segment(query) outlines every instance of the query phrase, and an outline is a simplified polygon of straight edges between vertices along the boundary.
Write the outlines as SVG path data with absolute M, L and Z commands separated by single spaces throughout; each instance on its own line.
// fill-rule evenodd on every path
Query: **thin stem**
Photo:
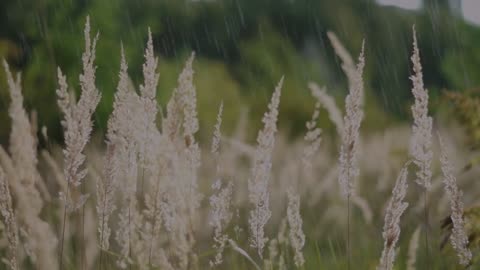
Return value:
M 65 229 L 67 222 L 67 208 L 70 185 L 70 183 L 71 182 L 67 181 L 67 187 L 64 205 L 64 209 L 63 222 L 61 239 L 60 246 L 60 269 L 63 269 L 63 249 L 64 245 Z
M 103 250 L 104 249 L 100 248 L 99 263 L 99 269 L 101 270 L 102 268 L 102 262 L 103 254 Z
M 81 246 L 81 257 L 82 255 L 81 264 L 81 269 L 84 270 L 85 268 L 86 255 L 85 250 L 86 245 L 85 242 L 85 202 L 82 207 L 81 222 L 82 237 Z M 82 193 L 86 192 L 84 191 L 85 187 L 86 186 L 82 185 Z
M 347 258 L 347 270 L 351 269 L 350 268 L 350 195 L 347 195 L 347 244 L 346 248 Z
M 261 269 L 255 261 L 249 256 L 247 252 L 239 247 L 233 240 L 229 239 L 228 240 L 228 241 L 233 250 L 237 252 L 246 258 L 249 262 L 253 264 L 256 270 L 261 270 Z
M 132 202 L 135 198 L 136 200 L 136 194 L 131 194 L 129 195 L 128 208 L 128 234 L 129 248 L 129 252 L 128 259 L 131 260 L 132 260 L 132 250 L 131 235 L 132 231 L 131 226 L 131 220 Z M 145 171 L 145 167 L 142 168 L 141 185 L 141 193 L 139 194 L 143 194 L 144 192 L 144 185 Z M 132 266 L 129 262 L 129 269 L 131 270 L 132 268 Z
M 128 214 L 128 233 L 129 249 L 129 253 L 128 258 L 130 261 L 131 255 L 131 212 L 130 214 L 131 208 L 131 204 L 129 201 Z M 129 262 L 129 269 L 131 270 L 131 265 Z M 132 199 L 131 197 L 130 199 Z
M 151 222 L 152 222 L 151 235 L 151 237 L 149 245 L 149 254 L 148 265 L 151 266 L 151 262 L 153 245 L 155 231 L 155 227 L 157 226 L 155 218 L 157 213 L 157 204 L 159 188 L 157 183 L 155 191 L 154 203 L 155 205 L 154 211 Z
M 426 254 L 426 268 L 427 270 L 430 269 L 429 260 L 429 246 L 428 231 L 429 227 L 428 216 L 428 206 L 427 195 L 427 191 L 428 190 L 424 189 L 424 210 L 425 228 L 425 236 Z
M 144 192 L 144 179 L 145 173 L 145 169 L 143 166 L 142 170 L 141 185 L 141 193 L 139 194 L 143 194 Z
M 99 264 L 100 270 L 102 269 L 102 263 L 104 246 L 103 245 L 104 231 L 105 219 L 105 215 L 103 212 L 102 217 L 101 229 L 100 242 L 101 247 L 100 249 L 100 253 Z M 107 208 L 106 207 L 106 196 L 104 196 L 103 201 L 103 209 Z M 104 188 L 104 194 L 106 194 L 106 188 Z

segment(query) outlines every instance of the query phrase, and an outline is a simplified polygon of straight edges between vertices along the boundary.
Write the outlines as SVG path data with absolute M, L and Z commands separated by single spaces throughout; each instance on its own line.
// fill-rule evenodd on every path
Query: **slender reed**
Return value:
M 422 69 L 415 28 L 413 25 L 413 53 L 411 57 L 414 73 L 410 78 L 413 84 L 412 90 L 415 100 L 411 108 L 414 120 L 412 128 L 412 134 L 410 142 L 410 155 L 412 156 L 414 164 L 418 167 L 416 182 L 423 188 L 424 206 L 425 239 L 426 257 L 426 269 L 430 269 L 429 240 L 428 233 L 429 229 L 428 212 L 428 197 L 427 193 L 431 186 L 431 179 L 432 175 L 431 166 L 433 155 L 431 148 L 432 142 L 432 118 L 428 114 L 428 101 L 429 97 L 428 92 L 424 87 Z
M 288 192 L 288 196 L 287 219 L 290 230 L 289 231 L 289 242 L 294 252 L 294 263 L 297 268 L 302 268 L 305 262 L 302 250 L 305 244 L 305 240 L 306 238 L 302 228 L 303 221 L 300 212 L 300 196 L 291 188 Z
M 58 97 L 58 104 L 64 115 L 64 119 L 62 123 L 64 130 L 65 147 L 64 151 L 65 175 L 67 183 L 67 190 L 66 194 L 61 194 L 61 198 L 64 203 L 64 211 L 62 232 L 60 250 L 60 266 L 63 270 L 63 250 L 65 239 L 65 227 L 67 223 L 67 212 L 73 212 L 83 207 L 88 197 L 88 194 L 81 194 L 78 189 L 87 173 L 87 170 L 82 168 L 85 161 L 84 149 L 90 138 L 93 126 L 92 116 L 100 100 L 100 94 L 95 85 L 95 52 L 98 35 L 92 41 L 90 35 L 90 21 L 88 16 L 87 18 L 84 31 L 85 39 L 85 50 L 82 56 L 83 69 L 83 73 L 79 76 L 81 89 L 81 95 L 78 102 L 73 101 L 68 91 L 68 87 L 66 78 L 58 67 L 58 81 L 59 87 L 56 92 Z
M 448 151 L 447 151 L 445 143 L 439 133 L 438 135 L 441 151 L 440 162 L 441 160 L 441 167 L 444 177 L 443 182 L 445 191 L 450 201 L 451 214 L 450 216 L 453 226 L 452 232 L 450 238 L 451 243 L 456 252 L 459 259 L 459 263 L 464 266 L 469 266 L 472 260 L 472 253 L 468 247 L 469 241 L 467 233 L 465 229 L 465 221 L 463 215 L 464 212 L 462 199 L 463 195 L 462 191 L 458 187 L 456 178 L 453 173 L 453 169 L 450 164 Z
M 14 210 L 17 215 L 18 219 L 19 236 L 23 238 L 22 244 L 29 258 L 37 269 L 57 269 L 57 263 L 54 256 L 57 246 L 57 239 L 50 227 L 50 225 L 41 218 L 44 202 L 38 188 L 42 180 L 37 168 L 37 140 L 33 132 L 35 131 L 34 122 L 28 118 L 28 114 L 23 106 L 23 97 L 21 83 L 21 74 L 19 73 L 14 77 L 5 59 L 3 63 L 5 70 L 9 93 L 10 93 L 11 103 L 8 110 L 12 123 L 10 135 L 9 157 L 5 152 L 2 158 L 4 162 L 2 165 L 6 173 L 13 199 Z
M 341 187 L 343 196 L 347 199 L 347 243 L 346 247 L 347 261 L 347 269 L 350 269 L 350 241 L 351 197 L 354 196 L 354 187 L 356 179 L 359 175 L 358 158 L 359 131 L 363 116 L 363 95 L 364 89 L 362 76 L 365 63 L 364 52 L 364 42 L 362 47 L 354 73 L 349 68 L 345 71 L 349 80 L 349 93 L 346 98 L 345 103 L 345 113 L 343 123 L 344 123 L 339 161 L 339 175 L 338 179 Z
M 408 203 L 404 202 L 404 199 L 408 188 L 407 179 L 408 170 L 407 169 L 409 162 L 407 162 L 400 172 L 392 192 L 392 196 L 387 206 L 383 231 L 384 245 L 379 265 L 376 270 L 392 270 L 393 268 L 396 254 L 395 249 L 400 236 L 400 218 L 408 206 Z
M 233 191 L 233 182 L 229 182 L 224 186 L 220 173 L 220 159 L 221 137 L 221 129 L 223 109 L 223 101 L 220 105 L 217 116 L 217 121 L 215 125 L 214 130 L 211 148 L 211 152 L 214 157 L 214 161 L 217 163 L 216 168 L 216 179 L 212 185 L 212 188 L 214 192 L 209 199 L 211 209 L 210 214 L 211 217 L 209 222 L 214 230 L 214 234 L 213 238 L 214 242 L 213 248 L 216 250 L 216 254 L 213 260 L 209 261 L 211 266 L 215 266 L 220 265 L 223 261 L 223 253 L 228 240 L 228 236 L 226 229 L 230 222 L 233 215 L 230 208 L 231 206 L 231 199 Z
M 248 181 L 249 198 L 253 208 L 250 212 L 249 220 L 250 236 L 250 246 L 256 249 L 260 258 L 263 257 L 262 253 L 265 245 L 268 240 L 264 233 L 264 227 L 272 215 L 269 206 L 269 187 L 271 168 L 271 162 L 275 139 L 275 134 L 277 131 L 278 108 L 280 101 L 281 90 L 283 83 L 283 76 L 275 89 L 269 105 L 268 104 L 269 111 L 265 113 L 263 118 L 264 128 L 258 133 L 257 142 L 258 144 L 255 152 L 251 177 Z
M 419 242 L 421 228 L 420 226 L 416 228 L 416 229 L 411 237 L 409 244 L 408 252 L 407 269 L 408 270 L 415 270 L 416 268 L 415 266 L 417 258 L 417 253 Z

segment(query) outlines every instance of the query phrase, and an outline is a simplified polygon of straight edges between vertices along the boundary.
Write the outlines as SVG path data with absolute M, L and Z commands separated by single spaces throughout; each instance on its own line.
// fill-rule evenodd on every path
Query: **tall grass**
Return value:
M 410 151 L 414 161 L 418 168 L 416 183 L 423 187 L 424 207 L 425 239 L 425 247 L 427 256 L 426 265 L 426 269 L 430 269 L 429 262 L 429 251 L 430 247 L 428 234 L 429 230 L 428 193 L 427 193 L 431 186 L 431 180 L 432 176 L 431 165 L 433 157 L 433 153 L 431 149 L 432 141 L 432 119 L 428 114 L 428 103 L 429 97 L 428 92 L 424 87 L 422 69 L 415 28 L 413 26 L 413 53 L 411 57 L 414 73 L 410 78 L 413 84 L 412 91 L 416 102 L 412 105 L 412 112 L 414 120 L 412 128 L 412 133 L 410 145 Z
M 312 83 L 308 84 L 315 102 L 311 118 L 306 124 L 304 137 L 299 140 L 287 139 L 277 121 L 282 117 L 281 92 L 288 79 L 282 77 L 273 91 L 255 144 L 245 139 L 244 122 L 239 121 L 236 133 L 222 133 L 222 114 L 229 108 L 220 103 L 209 152 L 197 137 L 200 129 L 197 111 L 194 52 L 187 60 L 164 111 L 157 103 L 158 64 L 151 32 L 148 32 L 144 55 L 143 73 L 144 81 L 136 88 L 129 78 L 127 61 L 122 47 L 117 89 L 105 139 L 102 134 L 94 135 L 93 116 L 101 95 L 95 83 L 95 50 L 99 35 L 91 39 L 89 18 L 85 27 L 85 51 L 82 56 L 83 71 L 80 77 L 80 98 L 76 99 L 69 88 L 66 76 L 58 69 L 58 105 L 63 114 L 64 146 L 52 145 L 39 151 L 35 122 L 24 109 L 20 75 L 15 78 L 4 60 L 11 101 L 9 110 L 12 122 L 8 153 L 0 146 L 0 212 L 3 223 L 1 248 L 5 266 L 11 269 L 208 269 L 375 269 L 413 269 L 423 261 L 431 268 L 447 265 L 454 268 L 454 253 L 458 253 L 460 265 L 472 265 L 476 262 L 467 240 L 472 227 L 464 217 L 463 200 L 472 202 L 477 193 L 462 195 L 450 161 L 454 156 L 444 151 L 446 142 L 442 139 L 440 160 L 445 192 L 434 176 L 441 174 L 433 167 L 432 118 L 428 113 L 428 93 L 424 88 L 418 47 L 414 31 L 413 42 L 413 128 L 393 127 L 380 134 L 362 133 L 361 124 L 364 117 L 364 96 L 363 71 L 365 64 L 364 43 L 356 65 L 335 34 L 328 34 L 334 49 L 341 60 L 349 85 L 344 115 L 326 89 Z M 454 251 L 436 259 L 418 252 L 420 203 L 427 194 L 439 207 L 428 208 L 426 199 L 423 206 L 427 251 L 441 231 L 428 227 L 428 217 L 450 216 L 452 230 L 448 231 Z M 331 137 L 323 134 L 319 122 L 325 109 L 341 138 L 339 146 Z M 415 180 L 422 188 L 421 193 L 411 187 L 404 162 L 411 159 L 417 168 Z M 477 182 L 471 179 L 464 184 L 475 188 Z M 410 242 L 402 239 L 404 235 L 412 235 Z M 44 140 L 49 137 L 43 129 Z M 449 136 L 450 145 L 456 142 Z

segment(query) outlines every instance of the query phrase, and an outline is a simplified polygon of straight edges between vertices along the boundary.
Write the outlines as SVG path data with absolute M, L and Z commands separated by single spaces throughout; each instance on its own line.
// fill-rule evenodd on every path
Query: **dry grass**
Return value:
M 80 76 L 81 95 L 77 101 L 71 95 L 64 75 L 58 71 L 58 104 L 64 115 L 64 146 L 51 146 L 47 149 L 37 149 L 36 126 L 23 107 L 20 75 L 15 79 L 4 62 L 11 97 L 10 112 L 12 122 L 9 152 L 0 147 L 0 210 L 3 223 L 0 245 L 5 265 L 12 269 L 208 269 L 344 269 L 351 266 L 355 269 L 438 269 L 445 264 L 450 269 L 456 267 L 454 251 L 458 251 L 461 265 L 475 264 L 474 246 L 468 244 L 469 227 L 463 216 L 463 201 L 470 204 L 476 203 L 478 184 L 474 177 L 477 170 L 455 176 L 455 165 L 467 156 L 457 145 L 455 155 L 442 151 L 441 160 L 446 193 L 442 189 L 432 135 L 432 118 L 428 114 L 428 94 L 423 85 L 418 45 L 414 36 L 413 115 L 413 132 L 405 126 L 391 127 L 380 133 L 361 134 L 364 90 L 362 77 L 365 58 L 362 47 L 357 67 L 334 33 L 328 35 L 343 64 L 350 90 L 346 100 L 344 117 L 326 90 L 313 83 L 309 85 L 317 102 L 306 125 L 304 139 L 288 141 L 277 126 L 279 115 L 283 77 L 274 91 L 255 145 L 244 140 L 244 121 L 239 121 L 236 133 L 222 136 L 222 112 L 229 109 L 220 105 L 210 152 L 195 138 L 199 130 L 194 79 L 194 53 L 187 60 L 165 112 L 161 111 L 156 100 L 157 83 L 160 79 L 150 31 L 145 51 L 144 82 L 136 89 L 129 82 L 127 61 L 122 49 L 118 86 L 105 140 L 90 141 L 93 130 L 92 116 L 101 96 L 95 82 L 95 46 L 99 36 L 91 40 L 88 18 L 85 30 L 85 51 L 82 57 L 83 72 Z M 435 222 L 451 213 L 453 224 L 452 242 L 454 249 L 445 251 L 446 257 L 435 249 L 427 255 L 429 245 L 440 243 L 440 228 L 422 227 L 419 217 L 425 209 Z M 330 137 L 323 137 L 318 121 L 324 106 L 342 139 L 339 146 Z M 452 133 L 442 140 L 442 150 L 446 143 L 453 146 L 458 138 Z M 420 233 L 429 234 L 431 242 L 423 246 L 419 242 Z M 418 185 L 409 185 L 408 171 L 415 175 Z M 410 163 L 409 151 L 416 166 L 403 166 Z M 430 200 L 423 205 L 423 196 L 428 193 Z M 469 191 L 462 197 L 461 187 Z M 43 129 L 44 139 L 49 138 Z

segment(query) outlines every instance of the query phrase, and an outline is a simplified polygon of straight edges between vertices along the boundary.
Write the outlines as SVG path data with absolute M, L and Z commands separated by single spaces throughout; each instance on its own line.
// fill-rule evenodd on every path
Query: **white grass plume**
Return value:
M 17 256 L 18 238 L 18 229 L 17 225 L 16 218 L 12 205 L 12 200 L 6 176 L 1 166 L 0 167 L 0 214 L 2 218 L 5 228 L 5 232 L 8 244 L 7 251 L 7 257 L 5 261 L 10 270 L 18 270 Z
M 98 217 L 98 228 L 100 244 L 100 248 L 103 250 L 109 250 L 109 240 L 111 232 L 109 225 L 110 217 L 115 209 L 116 208 L 114 198 L 115 200 L 116 183 L 119 176 L 118 173 L 120 169 L 116 150 L 116 146 L 114 142 L 109 142 L 106 149 L 104 175 L 97 180 L 96 190 L 97 192 L 97 204 L 96 208 Z
M 443 180 L 445 192 L 450 200 L 451 215 L 450 216 L 453 226 L 452 232 L 450 236 L 450 241 L 458 256 L 460 265 L 468 266 L 472 259 L 472 253 L 468 247 L 468 237 L 465 228 L 465 222 L 463 216 L 463 211 L 464 209 L 462 200 L 463 194 L 461 190 L 458 187 L 456 178 L 453 173 L 453 169 L 450 164 L 448 151 L 442 137 L 438 134 L 441 152 L 440 160 L 441 164 L 441 168 L 444 176 Z
M 334 32 L 328 30 L 327 35 L 330 41 L 336 55 L 341 59 L 342 63 L 341 67 L 348 79 L 348 83 L 350 86 L 355 84 L 357 79 L 357 75 L 358 69 L 355 64 L 351 55 L 338 38 Z M 363 90 L 360 94 L 360 101 L 362 105 L 363 103 L 364 95 Z
M 394 261 L 396 256 L 395 249 L 400 236 L 400 219 L 409 204 L 404 201 L 408 186 L 407 181 L 408 169 L 407 171 L 408 162 L 401 170 L 394 187 L 392 191 L 392 196 L 387 206 L 383 230 L 384 247 L 382 253 L 379 266 L 376 268 L 379 270 L 393 270 Z
M 197 106 L 196 89 L 193 80 L 194 71 L 192 66 L 196 54 L 193 52 L 187 61 L 184 68 L 179 77 L 178 94 L 180 98 L 183 110 L 183 135 L 185 143 L 185 152 L 188 171 L 189 182 L 187 185 L 188 190 L 187 194 L 189 202 L 189 215 L 194 216 L 197 208 L 199 207 L 201 196 L 198 191 L 197 175 L 197 171 L 200 165 L 200 149 L 198 143 L 195 139 L 195 135 L 199 129 L 199 124 L 197 114 Z
M 8 88 L 10 95 L 11 101 L 8 112 L 12 121 L 9 150 L 16 168 L 23 168 L 18 171 L 18 176 L 21 180 L 22 184 L 32 186 L 35 184 L 36 176 L 37 156 L 36 149 L 37 145 L 28 116 L 23 106 L 24 99 L 22 94 L 21 77 L 20 73 L 17 74 L 16 79 L 14 77 L 7 62 L 3 59 L 3 65 L 6 73 Z M 36 201 L 41 205 L 42 201 Z
M 118 215 L 118 225 L 115 235 L 115 240 L 120 248 L 119 252 L 121 256 L 117 261 L 117 265 L 124 269 L 130 261 L 131 250 L 133 250 L 132 243 L 137 239 L 136 234 L 136 228 L 140 216 L 137 205 L 137 182 L 139 161 L 140 157 L 144 163 L 147 158 L 144 145 L 148 141 L 146 133 L 148 117 L 145 117 L 147 108 L 152 108 L 144 105 L 149 103 L 150 98 L 143 99 L 135 92 L 129 84 L 128 71 L 128 66 L 122 45 L 119 80 L 114 98 L 113 111 L 108 121 L 107 138 L 107 152 L 105 168 L 105 174 L 108 179 L 103 186 L 108 190 L 113 191 L 117 185 L 122 200 L 122 204 L 119 208 Z M 114 177 L 119 177 L 115 181 Z M 114 155 L 109 158 L 108 155 Z M 100 222 L 103 219 L 99 217 Z
M 431 176 L 432 178 L 431 165 L 433 154 L 431 149 L 432 141 L 432 118 L 428 114 L 428 99 L 429 101 L 428 91 L 424 88 L 422 70 L 419 51 L 416 36 L 415 28 L 413 28 L 413 53 L 411 57 L 414 73 L 410 78 L 413 84 L 412 91 L 415 101 L 411 108 L 414 120 L 412 128 L 412 135 L 410 143 L 410 154 L 412 155 L 414 163 L 416 164 L 419 169 L 416 174 L 417 176 L 416 182 L 426 189 L 429 189 L 431 185 Z
M 344 126 L 342 113 L 338 107 L 336 103 L 334 98 L 327 94 L 326 88 L 320 88 L 315 82 L 310 82 L 308 86 L 309 86 L 312 94 L 317 100 L 325 109 L 328 112 L 330 120 L 334 123 L 335 126 L 339 135 L 343 134 L 343 130 Z
M 268 239 L 265 235 L 264 228 L 271 216 L 271 212 L 269 208 L 269 187 L 273 149 L 275 140 L 275 134 L 277 130 L 278 108 L 280 101 L 281 90 L 283 83 L 283 76 L 275 89 L 269 105 L 268 104 L 269 111 L 265 113 L 263 118 L 264 128 L 258 133 L 257 142 L 258 144 L 255 153 L 251 177 L 248 181 L 249 198 L 253 208 L 250 212 L 249 220 L 250 236 L 250 246 L 257 249 L 258 254 L 261 258 L 263 250 Z
M 7 77 L 7 82 L 9 89 L 11 99 L 11 103 L 9 109 L 9 114 L 12 121 L 12 127 L 10 135 L 10 147 L 11 157 L 3 152 L 3 164 L 15 203 L 15 211 L 18 221 L 18 231 L 24 236 L 23 247 L 34 265 L 39 269 L 50 269 L 55 270 L 58 266 L 55 257 L 57 244 L 57 240 L 49 224 L 40 218 L 43 206 L 43 201 L 37 186 L 41 180 L 37 168 L 37 140 L 34 133 L 34 128 L 23 106 L 23 97 L 21 87 L 21 77 L 19 73 L 15 81 L 7 63 L 3 61 Z
M 217 159 L 220 151 L 221 136 L 222 136 L 221 132 L 222 118 L 224 105 L 223 107 L 223 101 L 222 101 L 219 107 L 215 127 L 214 125 L 214 129 L 211 147 L 211 152 Z
M 364 55 L 364 44 L 363 44 L 354 76 L 349 87 L 349 93 L 346 98 L 345 107 L 346 111 L 344 117 L 344 127 L 342 137 L 342 145 L 341 145 L 339 162 L 340 164 L 339 181 L 344 197 L 350 197 L 354 192 L 354 183 L 359 174 L 359 168 L 357 159 L 359 143 L 359 131 L 363 116 L 362 98 L 363 88 L 363 69 L 365 64 Z
M 307 131 L 304 137 L 306 144 L 303 151 L 302 159 L 303 167 L 307 170 L 312 170 L 312 165 L 311 161 L 313 160 L 315 155 L 318 151 L 321 143 L 321 135 L 322 131 L 317 125 L 318 123 L 320 105 L 320 101 L 318 99 L 315 105 L 314 111 L 311 118 L 306 124 Z
M 64 130 L 65 147 L 64 152 L 65 176 L 70 188 L 76 189 L 81 184 L 87 173 L 86 169 L 82 168 L 85 161 L 84 149 L 90 139 L 93 126 L 92 116 L 100 100 L 101 95 L 95 84 L 95 53 L 98 33 L 92 42 L 90 36 L 90 22 L 88 16 L 84 31 L 85 35 L 85 50 L 82 56 L 83 69 L 83 73 L 79 75 L 81 90 L 81 95 L 77 103 L 71 100 L 69 92 L 66 78 L 58 67 L 58 81 L 59 87 L 57 90 L 58 104 L 64 115 L 64 119 L 62 123 Z M 64 198 L 69 209 L 73 211 L 81 207 L 84 203 L 86 198 L 84 194 L 75 201 L 70 201 L 71 198 L 65 194 Z
M 233 215 L 231 211 L 231 202 L 233 191 L 233 183 L 229 182 L 225 185 L 222 186 L 222 182 L 219 178 L 212 186 L 213 191 L 215 192 L 210 198 L 211 216 L 210 220 L 210 224 L 214 229 L 214 247 L 216 251 L 215 257 L 213 261 L 211 261 L 211 265 L 217 265 L 221 264 L 223 260 L 222 255 L 228 240 L 228 234 L 226 233 L 226 229 L 229 224 L 231 220 Z
M 303 221 L 300 212 L 300 196 L 293 191 L 291 188 L 288 192 L 288 198 L 287 217 L 289 229 L 289 242 L 294 252 L 294 261 L 297 268 L 300 268 L 304 265 L 305 261 L 302 250 L 305 243 L 305 235 L 302 228 Z
M 211 152 L 214 156 L 216 167 L 216 174 L 217 180 L 213 183 L 212 188 L 214 193 L 210 196 L 210 224 L 214 230 L 214 235 L 213 237 L 214 243 L 213 247 L 216 251 L 214 259 L 210 261 L 210 265 L 213 266 L 220 265 L 223 261 L 223 252 L 228 240 L 228 234 L 224 231 L 230 222 L 233 215 L 230 208 L 233 191 L 233 183 L 229 182 L 225 187 L 222 187 L 223 182 L 220 176 L 220 156 L 221 136 L 222 138 L 221 130 L 223 107 L 223 100 L 219 107 L 216 124 L 215 123 L 211 147 Z

